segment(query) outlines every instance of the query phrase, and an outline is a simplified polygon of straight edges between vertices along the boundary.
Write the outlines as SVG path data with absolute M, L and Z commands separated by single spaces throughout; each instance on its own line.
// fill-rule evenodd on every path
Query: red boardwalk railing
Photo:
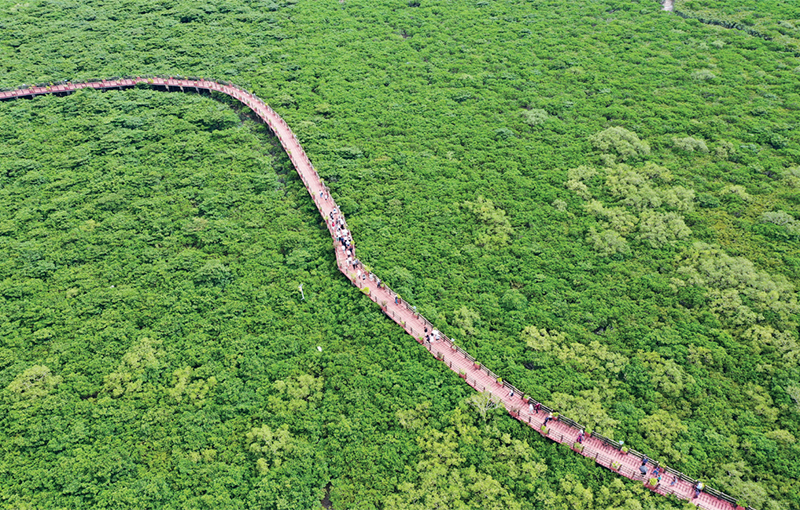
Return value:
M 582 444 L 577 443 L 579 432 L 584 428 L 568 418 L 553 417 L 544 427 L 545 419 L 553 410 L 543 404 L 538 412 L 531 409 L 537 402 L 506 382 L 498 382 L 498 376 L 482 365 L 475 362 L 474 358 L 435 329 L 432 324 L 388 287 L 373 273 L 365 269 L 356 256 L 352 237 L 344 217 L 289 126 L 272 108 L 252 93 L 231 84 L 201 79 L 188 79 L 168 77 L 129 77 L 115 79 L 77 83 L 65 83 L 25 87 L 0 93 L 0 100 L 49 94 L 69 93 L 83 88 L 106 89 L 129 88 L 141 84 L 168 90 L 195 91 L 214 91 L 233 97 L 247 106 L 261 118 L 278 138 L 325 221 L 334 243 L 335 257 L 339 269 L 355 285 L 381 307 L 385 314 L 401 326 L 433 355 L 466 380 L 469 385 L 479 391 L 488 391 L 501 401 L 512 416 L 552 440 L 572 447 L 576 452 L 592 459 L 598 464 L 630 479 L 642 481 L 654 492 L 690 501 L 700 508 L 714 510 L 729 510 L 739 508 L 735 498 L 711 488 L 705 488 L 695 497 L 697 481 L 665 466 L 661 466 L 662 480 L 656 487 L 649 487 L 653 469 L 659 463 L 648 460 L 645 476 L 640 471 L 643 460 L 642 454 L 623 449 L 622 444 L 594 433 L 584 438 Z

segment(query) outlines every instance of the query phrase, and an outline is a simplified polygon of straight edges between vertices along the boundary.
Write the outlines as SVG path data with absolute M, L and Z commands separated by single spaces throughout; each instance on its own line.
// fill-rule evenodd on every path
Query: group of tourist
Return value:
M 437 342 L 441 340 L 441 334 L 436 328 L 432 329 L 429 334 L 428 327 L 424 327 L 424 338 L 427 343 Z
M 362 272 L 363 267 L 360 260 L 355 257 L 354 247 L 351 233 L 347 228 L 346 221 L 335 206 L 329 214 L 330 227 L 335 236 L 338 246 L 344 254 L 347 267 L 357 271 L 357 281 L 366 281 L 368 272 Z M 375 276 L 370 274 L 370 279 L 375 281 Z M 321 192 L 321 198 L 323 197 Z

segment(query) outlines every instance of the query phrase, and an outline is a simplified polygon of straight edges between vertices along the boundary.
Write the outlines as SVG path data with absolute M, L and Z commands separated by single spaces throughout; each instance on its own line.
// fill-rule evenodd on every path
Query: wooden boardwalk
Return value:
M 265 122 L 277 137 L 288 155 L 327 225 L 333 241 L 337 265 L 350 281 L 381 307 L 385 314 L 399 325 L 434 356 L 462 377 L 471 386 L 481 392 L 488 391 L 502 402 L 513 417 L 554 441 L 567 445 L 579 454 L 591 458 L 598 464 L 628 478 L 648 484 L 653 469 L 658 463 L 651 460 L 647 464 L 647 476 L 641 475 L 642 454 L 632 450 L 624 453 L 621 444 L 598 435 L 587 436 L 579 447 L 576 443 L 581 426 L 565 417 L 558 417 L 549 421 L 547 430 L 543 429 L 545 419 L 551 411 L 545 404 L 539 412 L 532 412 L 531 407 L 538 402 L 507 383 L 498 383 L 497 376 L 461 349 L 455 346 L 444 334 L 436 332 L 440 340 L 425 341 L 426 336 L 434 335 L 435 327 L 386 286 L 376 275 L 365 270 L 362 264 L 357 261 L 351 235 L 345 219 L 293 132 L 282 118 L 257 96 L 231 84 L 201 79 L 183 79 L 163 77 L 132 77 L 127 78 L 76 83 L 65 83 L 17 89 L 0 93 L 0 100 L 28 97 L 45 94 L 67 94 L 83 88 L 91 88 L 103 90 L 128 88 L 143 84 L 162 90 L 191 92 L 212 91 L 231 96 L 247 106 Z M 699 508 L 713 510 L 730 510 L 739 508 L 735 498 L 707 487 L 695 498 L 696 480 L 662 465 L 662 478 L 658 487 L 649 487 L 654 492 L 690 501 Z

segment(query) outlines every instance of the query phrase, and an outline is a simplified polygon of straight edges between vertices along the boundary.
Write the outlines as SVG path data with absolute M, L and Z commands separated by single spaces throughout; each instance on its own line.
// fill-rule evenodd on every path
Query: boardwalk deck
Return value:
M 443 334 L 440 341 L 423 342 L 425 327 L 430 332 L 434 326 L 388 288 L 381 284 L 379 279 L 359 265 L 348 264 L 347 256 L 338 239 L 342 234 L 336 231 L 340 221 L 346 228 L 344 217 L 293 132 L 282 118 L 257 96 L 233 85 L 206 80 L 153 77 L 128 78 L 80 83 L 68 83 L 19 89 L 0 93 L 0 100 L 35 96 L 45 94 L 66 94 L 83 88 L 106 89 L 122 89 L 144 84 L 169 90 L 192 91 L 206 90 L 219 92 L 232 97 L 246 105 L 262 119 L 279 139 L 326 223 L 333 239 L 336 261 L 341 272 L 373 301 L 380 305 L 385 314 L 399 325 L 453 371 L 465 374 L 465 381 L 478 391 L 488 391 L 501 400 L 513 417 L 554 441 L 572 446 L 576 443 L 579 430 L 571 420 L 555 420 L 549 421 L 546 434 L 542 427 L 548 411 L 531 412 L 523 394 L 516 390 L 511 397 L 509 384 L 498 384 L 497 376 L 483 366 L 475 367 L 474 358 L 462 350 L 454 347 Z M 643 459 L 634 452 L 624 453 L 612 443 L 600 437 L 586 437 L 583 442 L 583 450 L 575 452 L 592 459 L 598 464 L 632 480 L 648 482 L 654 463 L 648 463 L 648 474 L 643 477 L 639 470 Z M 669 472 L 664 475 L 660 485 L 650 489 L 657 493 L 690 501 L 699 508 L 713 510 L 729 510 L 741 508 L 735 504 L 735 498 L 711 489 L 704 491 L 695 499 L 694 488 L 695 480 L 667 468 Z

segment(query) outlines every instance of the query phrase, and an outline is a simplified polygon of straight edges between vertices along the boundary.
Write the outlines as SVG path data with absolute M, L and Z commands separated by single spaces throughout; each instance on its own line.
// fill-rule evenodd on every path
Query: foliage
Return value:
M 608 418 L 614 437 L 761 508 L 798 508 L 800 410 L 796 294 L 800 265 L 798 241 L 784 215 L 797 217 L 798 160 L 796 11 L 790 1 L 677 2 L 689 14 L 736 23 L 771 39 L 661 12 L 659 2 L 569 1 L 340 2 L 84 3 L 10 2 L 0 12 L 1 86 L 140 74 L 181 74 L 235 80 L 273 104 L 292 126 L 348 217 L 362 259 L 447 334 L 447 322 L 466 333 L 458 341 L 495 372 L 545 403 L 563 401 L 563 411 Z M 315 508 L 329 484 L 334 509 L 420 504 L 418 494 L 447 494 L 448 485 L 420 476 L 416 466 L 434 460 L 434 446 L 417 442 L 438 432 L 452 438 L 453 414 L 470 390 L 408 338 L 335 271 L 327 232 L 274 138 L 232 100 L 130 90 L 0 103 L 0 383 L 3 507 Z M 570 456 L 501 414 L 483 425 L 476 413 L 465 413 L 480 432 L 455 433 L 459 463 L 443 471 L 461 480 L 451 500 L 474 508 L 512 500 L 540 508 L 672 508 L 678 505 Z M 246 438 L 255 429 L 281 430 L 287 424 L 293 452 L 263 474 Z M 530 489 L 523 474 L 495 452 L 515 441 L 528 444 L 531 463 L 548 465 Z M 29 399 L 8 388 L 19 377 L 40 395 Z M 48 367 L 51 379 L 21 376 L 36 366 Z M 527 345 L 530 326 L 546 332 Z

